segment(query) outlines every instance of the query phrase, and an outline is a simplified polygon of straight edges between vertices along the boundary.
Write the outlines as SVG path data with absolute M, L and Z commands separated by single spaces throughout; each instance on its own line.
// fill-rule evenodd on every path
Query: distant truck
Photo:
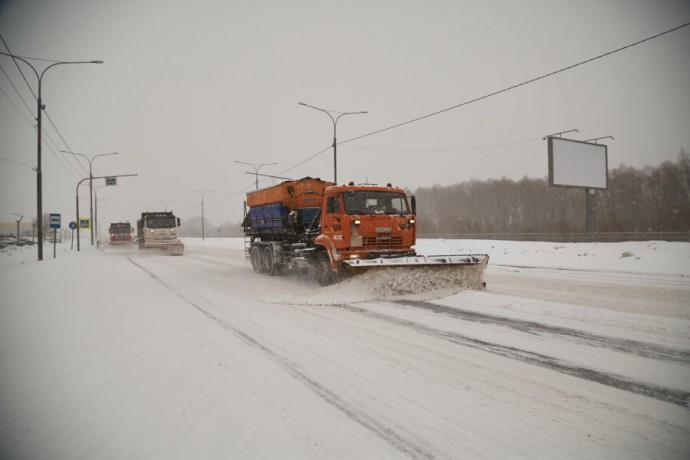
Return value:
M 137 238 L 139 249 L 144 249 L 159 250 L 171 255 L 183 255 L 184 251 L 184 246 L 177 236 L 177 228 L 180 224 L 180 219 L 174 216 L 173 212 L 143 212 L 137 222 Z
M 117 246 L 120 245 L 129 245 L 133 243 L 133 230 L 131 224 L 128 222 L 118 222 L 116 223 L 111 223 L 109 227 L 109 239 L 108 241 L 109 245 Z
M 417 255 L 414 248 L 416 241 L 415 197 L 408 197 L 403 189 L 389 185 L 356 184 L 340 185 L 308 177 L 298 180 L 290 180 L 269 188 L 248 192 L 243 227 L 247 243 L 246 254 L 256 272 L 278 275 L 291 270 L 311 271 L 320 284 L 327 285 L 338 281 L 342 276 L 371 270 L 397 267 L 403 269 L 432 268 L 436 270 L 473 270 L 481 274 L 488 261 L 488 256 L 479 254 L 425 256 Z

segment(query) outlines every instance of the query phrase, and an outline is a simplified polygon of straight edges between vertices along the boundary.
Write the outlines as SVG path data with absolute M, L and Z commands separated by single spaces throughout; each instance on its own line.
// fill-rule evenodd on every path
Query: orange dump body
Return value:
M 276 204 L 281 204 L 285 206 L 290 210 L 301 208 L 321 207 L 323 196 L 323 192 L 326 187 L 333 185 L 332 182 L 323 181 L 319 179 L 305 178 L 298 180 L 289 180 L 275 186 L 247 193 L 247 205 L 251 208 Z

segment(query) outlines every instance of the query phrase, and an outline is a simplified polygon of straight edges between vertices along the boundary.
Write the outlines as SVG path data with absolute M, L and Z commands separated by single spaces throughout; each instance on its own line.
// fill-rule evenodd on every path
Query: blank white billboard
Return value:
M 553 137 L 548 137 L 549 184 L 553 186 L 576 187 L 599 189 L 607 189 L 607 145 L 598 144 Z

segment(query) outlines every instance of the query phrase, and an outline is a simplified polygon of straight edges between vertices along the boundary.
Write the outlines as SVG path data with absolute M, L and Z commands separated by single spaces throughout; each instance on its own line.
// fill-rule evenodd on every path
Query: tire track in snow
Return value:
M 326 402 L 342 412 L 349 418 L 375 434 L 409 457 L 416 458 L 433 459 L 434 455 L 421 446 L 416 444 L 366 413 L 356 408 L 340 397 L 300 370 L 296 364 L 260 342 L 246 333 L 232 326 L 203 308 L 160 278 L 154 273 L 132 259 L 128 257 L 129 261 L 189 305 L 227 331 L 232 333 L 248 345 L 262 352 L 283 369 L 310 389 Z
M 434 328 L 412 321 L 372 311 L 352 305 L 344 304 L 331 304 L 335 308 L 341 308 L 392 323 L 408 327 L 420 333 L 443 339 L 460 345 L 495 354 L 504 357 L 551 369 L 564 374 L 598 383 L 622 390 L 650 397 L 686 408 L 690 408 L 690 392 L 671 389 L 613 374 L 572 364 L 551 356 L 489 342 L 459 334 Z
M 393 302 L 395 303 L 427 310 L 463 320 L 493 325 L 504 326 L 520 331 L 536 335 L 541 333 L 573 338 L 579 343 L 583 343 L 597 347 L 605 347 L 618 352 L 637 355 L 642 357 L 686 364 L 690 364 L 690 352 L 666 347 L 660 345 L 641 342 L 628 339 L 610 337 L 594 334 L 579 330 L 565 327 L 553 326 L 537 322 L 515 319 L 454 308 L 432 302 L 422 301 L 401 300 Z

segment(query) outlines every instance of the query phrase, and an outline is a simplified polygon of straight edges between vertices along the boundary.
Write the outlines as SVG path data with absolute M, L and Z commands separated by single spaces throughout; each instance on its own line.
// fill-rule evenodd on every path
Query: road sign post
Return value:
M 50 221 L 50 226 L 53 230 L 53 246 L 54 252 L 53 250 L 54 260 L 56 257 L 56 247 L 57 239 L 56 232 L 57 234 L 57 229 L 61 228 L 61 214 L 57 213 L 51 213 L 49 217 Z
M 69 227 L 71 231 L 71 250 L 73 250 L 74 242 L 74 230 L 77 229 L 77 223 L 73 221 L 72 221 L 69 223 Z

